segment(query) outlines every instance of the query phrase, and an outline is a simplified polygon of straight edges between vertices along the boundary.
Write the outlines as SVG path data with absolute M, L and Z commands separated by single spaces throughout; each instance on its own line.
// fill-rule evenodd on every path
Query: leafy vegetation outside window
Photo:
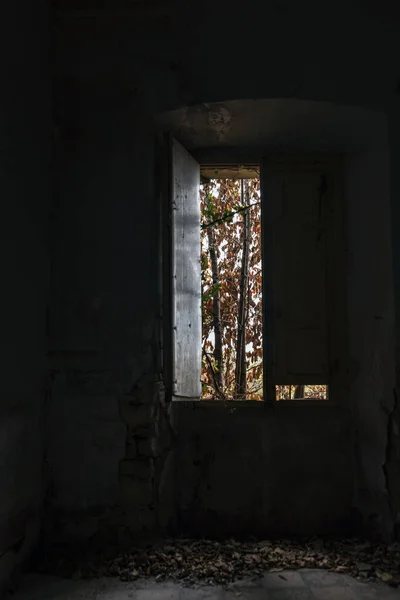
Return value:
M 163 266 L 165 275 L 164 315 L 164 367 L 168 393 L 172 400 L 263 400 L 268 402 L 294 400 L 328 400 L 339 403 L 346 394 L 347 382 L 344 357 L 347 351 L 346 322 L 344 218 L 341 188 L 341 163 L 339 158 L 322 156 L 291 156 L 263 158 L 260 164 L 261 172 L 248 167 L 223 166 L 217 175 L 214 165 L 202 166 L 174 139 L 165 143 L 169 156 L 168 181 L 165 186 Z
M 201 239 L 203 339 L 202 386 L 203 398 L 262 400 L 263 396 L 262 307 L 261 222 L 260 178 L 254 179 L 214 179 L 202 185 L 200 189 L 202 222 L 201 227 Z

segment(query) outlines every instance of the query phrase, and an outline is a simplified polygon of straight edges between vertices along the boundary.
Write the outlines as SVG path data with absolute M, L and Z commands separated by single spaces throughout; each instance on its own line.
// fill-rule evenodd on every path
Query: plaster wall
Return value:
M 38 539 L 43 508 L 44 480 L 44 408 L 47 385 L 46 350 L 46 314 L 49 268 L 48 245 L 48 222 L 50 187 L 49 166 L 51 140 L 49 91 L 43 76 L 45 69 L 44 37 L 39 35 L 45 25 L 45 12 L 39 2 L 34 9 L 27 2 L 17 2 L 3 9 L 1 38 L 8 50 L 3 52 L 3 70 L 6 74 L 0 101 L 0 190 L 2 211 L 0 222 L 0 265 L 1 277 L 0 312 L 0 374 L 1 382 L 0 429 L 0 595 L 13 574 L 18 570 Z
M 240 98 L 296 98 L 330 102 L 332 115 L 340 104 L 397 112 L 396 20 L 375 15 L 369 5 L 360 12 L 347 3 L 331 3 L 321 8 L 318 3 L 248 6 L 258 16 L 243 39 L 242 17 L 221 3 L 211 8 L 216 31 L 221 32 L 210 45 L 204 33 L 211 6 L 206 3 L 195 21 L 182 6 L 175 10 L 170 2 L 159 17 L 111 10 L 96 14 L 66 11 L 56 14 L 58 126 L 58 188 L 52 244 L 53 270 L 50 315 L 50 362 L 54 382 L 47 431 L 50 454 L 51 506 L 69 523 L 72 512 L 92 518 L 92 509 L 102 516 L 88 530 L 93 536 L 111 507 L 132 531 L 176 523 L 188 526 L 192 515 L 200 515 L 204 523 L 219 515 L 222 529 L 235 522 L 234 516 L 254 503 L 264 527 L 268 528 L 278 503 L 267 478 L 283 483 L 276 466 L 272 467 L 270 453 L 282 453 L 282 475 L 298 466 L 294 453 L 304 458 L 305 491 L 293 513 L 297 515 L 306 499 L 313 496 L 313 477 L 324 483 L 323 464 L 327 464 L 333 480 L 342 498 L 336 510 L 324 495 L 314 520 L 307 527 L 323 529 L 346 519 L 358 489 L 370 486 L 373 499 L 364 504 L 367 514 L 383 510 L 381 500 L 386 494 L 381 471 L 388 417 L 376 404 L 382 387 L 382 403 L 391 405 L 392 362 L 386 362 L 392 318 L 388 247 L 379 243 L 387 239 L 388 195 L 383 202 L 383 215 L 373 229 L 373 213 L 369 211 L 358 233 L 359 191 L 354 202 L 348 247 L 355 246 L 350 264 L 364 293 L 377 284 L 389 293 L 371 297 L 367 311 L 355 315 L 360 297 L 349 282 L 349 304 L 352 317 L 352 402 L 347 413 L 335 413 L 325 441 L 315 431 L 315 419 L 305 412 L 301 430 L 296 430 L 291 415 L 263 416 L 263 425 L 254 424 L 250 406 L 243 419 L 248 430 L 241 430 L 236 415 L 201 416 L 207 407 L 170 418 L 175 431 L 170 432 L 164 418 L 154 419 L 163 398 L 160 341 L 161 294 L 159 217 L 160 202 L 155 185 L 154 116 L 167 110 L 206 102 L 207 127 L 219 144 L 218 132 L 226 126 L 222 102 Z M 321 113 L 314 122 L 314 138 L 310 145 L 303 111 L 297 112 L 300 135 L 287 129 L 288 109 L 279 109 L 279 128 L 259 142 L 279 151 L 322 148 L 329 139 L 332 149 L 355 153 L 376 150 L 381 141 L 360 135 L 371 128 L 357 112 L 357 137 L 350 133 L 355 120 L 347 117 L 328 127 Z M 232 488 L 235 470 L 242 484 L 249 484 L 247 469 L 249 453 L 260 463 L 261 478 L 250 482 L 249 498 L 240 498 L 231 510 L 220 508 L 227 495 L 218 489 L 217 470 L 227 467 Z M 365 174 L 374 159 L 365 157 L 349 163 L 348 189 L 357 187 L 357 178 Z M 364 264 L 363 247 L 374 236 L 375 284 Z M 360 430 L 357 444 L 367 452 L 355 465 L 362 474 L 368 461 L 368 474 L 350 477 L 357 454 L 351 438 L 354 429 Z M 204 474 L 193 462 L 215 450 L 216 459 Z M 380 364 L 372 395 L 364 382 L 376 360 Z M 197 487 L 204 505 L 213 513 L 196 509 Z M 299 522 L 284 521 L 280 512 L 276 520 L 288 529 Z M 360 331 L 368 346 L 365 350 L 356 344 Z M 376 307 L 384 311 L 383 323 L 374 319 Z M 191 126 L 192 149 L 196 149 L 196 126 Z M 344 439 L 340 453 L 331 451 L 338 439 Z M 359 416 L 364 401 L 371 407 L 366 416 Z M 283 429 L 281 438 L 274 431 L 275 422 Z M 143 405 L 150 407 L 147 419 L 142 416 Z M 93 456 L 93 470 L 84 456 Z M 234 449 L 236 436 L 244 442 Z M 330 20 L 329 32 L 320 25 Z M 244 143 L 237 130 L 236 143 Z M 321 458 L 312 458 L 317 447 Z M 211 451 L 206 441 L 211 434 Z M 242 457 L 237 448 L 246 448 Z M 250 440 L 255 425 L 257 434 Z

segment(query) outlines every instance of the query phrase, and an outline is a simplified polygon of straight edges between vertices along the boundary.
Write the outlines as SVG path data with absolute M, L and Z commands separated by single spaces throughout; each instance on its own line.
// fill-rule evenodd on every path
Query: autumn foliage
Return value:
M 262 313 L 261 230 L 260 179 L 247 180 L 213 180 L 201 186 L 202 241 L 202 295 L 203 317 L 203 397 L 210 398 L 261 400 L 263 395 L 262 374 Z
M 202 223 L 201 230 L 202 294 L 203 336 L 202 386 L 204 399 L 240 400 L 263 400 L 263 345 L 261 222 L 260 179 L 235 180 L 229 179 L 215 179 L 203 184 L 200 189 Z M 276 400 L 315 399 L 327 399 L 327 385 L 276 385 Z

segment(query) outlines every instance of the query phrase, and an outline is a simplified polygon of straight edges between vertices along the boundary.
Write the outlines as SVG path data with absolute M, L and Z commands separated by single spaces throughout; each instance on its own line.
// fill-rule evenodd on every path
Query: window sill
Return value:
M 311 408 L 319 410 L 323 407 L 330 408 L 343 409 L 343 406 L 328 400 L 287 400 L 271 402 L 267 401 L 262 401 L 246 400 L 238 401 L 230 400 L 226 402 L 218 399 L 212 400 L 173 400 L 172 405 L 181 405 L 194 409 L 198 409 L 202 408 L 209 409 L 245 410 L 250 408 L 258 410 L 284 410 L 296 407 L 303 408 Z

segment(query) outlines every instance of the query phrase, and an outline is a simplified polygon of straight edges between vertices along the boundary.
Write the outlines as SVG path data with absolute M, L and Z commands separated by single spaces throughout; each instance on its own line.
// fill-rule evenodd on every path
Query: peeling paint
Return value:
M 229 112 L 225 107 L 222 106 L 216 109 L 208 111 L 208 121 L 211 128 L 216 132 L 217 138 L 219 141 L 223 141 L 229 131 L 231 123 L 231 116 Z

